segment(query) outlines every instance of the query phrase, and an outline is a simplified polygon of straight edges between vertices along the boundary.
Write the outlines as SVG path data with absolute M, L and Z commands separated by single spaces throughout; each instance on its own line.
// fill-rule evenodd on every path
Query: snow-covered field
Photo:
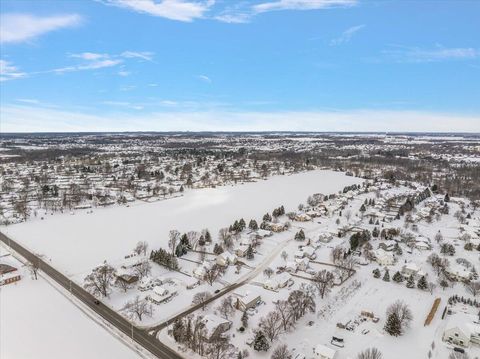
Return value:
M 94 321 L 72 303 L 60 292 L 42 277 L 37 280 L 31 279 L 30 274 L 25 268 L 21 268 L 21 263 L 10 257 L 2 257 L 2 263 L 7 263 L 19 268 L 23 278 L 16 284 L 12 284 L 0 287 L 0 359 L 59 359 L 63 358 L 76 359 L 102 359 L 106 358 L 129 359 L 137 359 L 142 357 L 127 346 Z M 0 254 L 5 255 L 6 251 L 0 248 Z
M 181 231 L 208 229 L 215 237 L 220 228 L 227 226 L 240 217 L 260 219 L 264 213 L 283 204 L 286 209 L 295 209 L 298 204 L 314 193 L 335 193 L 345 186 L 361 182 L 359 178 L 350 177 L 340 172 L 318 170 L 287 176 L 277 176 L 264 181 L 234 186 L 187 191 L 184 196 L 154 203 L 136 203 L 128 207 L 118 206 L 110 208 L 99 208 L 90 213 L 85 210 L 71 214 L 47 215 L 44 220 L 36 219 L 27 222 L 1 228 L 5 233 L 34 251 L 44 255 L 51 260 L 53 266 L 72 276 L 86 273 L 104 260 L 113 261 L 123 257 L 130 252 L 138 241 L 147 241 L 152 249 L 167 246 L 169 230 L 174 229 Z

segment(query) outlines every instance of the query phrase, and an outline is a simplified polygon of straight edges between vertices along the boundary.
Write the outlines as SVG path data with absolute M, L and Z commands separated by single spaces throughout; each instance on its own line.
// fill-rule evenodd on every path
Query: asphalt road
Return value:
M 183 357 L 178 354 L 167 346 L 162 343 L 154 336 L 150 335 L 142 329 L 139 329 L 113 310 L 100 302 L 97 306 L 94 302 L 96 298 L 80 286 L 76 284 L 64 275 L 52 267 L 40 258 L 16 242 L 0 232 L 0 240 L 10 247 L 28 261 L 37 265 L 41 271 L 50 277 L 80 300 L 92 310 L 118 329 L 154 355 L 158 358 L 165 359 L 182 359 Z

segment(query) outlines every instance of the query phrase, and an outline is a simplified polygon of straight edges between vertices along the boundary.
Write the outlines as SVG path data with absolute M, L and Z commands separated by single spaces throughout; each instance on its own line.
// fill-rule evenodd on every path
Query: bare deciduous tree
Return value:
M 471 294 L 475 297 L 479 294 L 480 294 L 480 281 L 468 281 L 464 283 L 465 288 L 467 291 L 467 292 Z
M 92 273 L 86 276 L 84 280 L 84 286 L 86 290 L 95 295 L 101 295 L 104 297 L 108 296 L 111 286 L 114 282 L 115 278 L 115 269 L 111 266 L 105 262 L 105 263 L 93 269 Z
M 281 318 L 279 313 L 275 310 L 274 310 L 261 319 L 259 323 L 260 328 L 268 339 L 272 342 L 277 339 L 282 330 Z
M 269 267 L 267 267 L 263 272 L 263 273 L 266 277 L 271 278 L 271 277 L 274 273 L 273 269 L 272 269 Z
M 144 315 L 152 317 L 153 313 L 153 306 L 149 303 L 147 299 L 142 299 L 137 295 L 133 300 L 127 302 L 123 310 L 131 319 L 136 318 L 141 321 Z
M 169 235 L 169 240 L 168 245 L 171 251 L 171 255 L 175 255 L 175 251 L 178 243 L 180 239 L 180 233 L 176 230 L 170 230 Z
M 146 259 L 144 260 L 134 268 L 135 274 L 140 278 L 142 278 L 149 275 L 151 271 L 151 266 L 150 262 Z
M 292 355 L 288 348 L 286 344 L 282 344 L 275 349 L 272 354 L 271 359 L 292 359 Z
M 233 314 L 235 310 L 233 304 L 231 295 L 227 297 L 222 299 L 222 300 L 220 304 L 217 308 L 217 310 L 221 313 L 219 314 L 227 320 L 229 320 L 229 317 Z
M 147 252 L 148 248 L 148 243 L 145 241 L 139 241 L 136 245 L 134 249 L 134 253 L 135 253 L 138 255 L 142 254 L 145 256 Z
M 205 310 L 206 306 L 205 302 L 210 298 L 212 297 L 211 293 L 207 292 L 200 292 L 196 294 L 195 294 L 191 303 L 196 305 L 199 304 L 203 304 L 202 306 L 202 310 Z
M 205 270 L 205 274 L 203 279 L 209 283 L 211 285 L 225 272 L 225 268 L 224 267 L 217 264 L 215 264 L 210 268 Z
M 279 300 L 275 305 L 276 310 L 280 316 L 281 323 L 283 331 L 285 332 L 290 329 L 293 325 L 292 317 L 292 313 L 290 309 L 290 306 L 288 302 L 284 300 Z
M 27 266 L 31 274 L 34 278 L 36 281 L 38 278 L 38 272 L 39 268 L 38 263 L 33 262 L 29 262 L 28 261 Z
M 324 269 L 316 273 L 313 278 L 314 283 L 322 299 L 329 293 L 333 285 L 334 281 L 334 276 L 331 272 Z
M 376 348 L 369 348 L 361 352 L 357 355 L 357 359 L 382 359 L 383 357 L 382 353 Z
M 229 228 L 221 228 L 219 231 L 219 239 L 223 245 L 225 247 L 223 248 L 231 249 L 233 245 L 233 241 L 232 236 L 228 229 Z

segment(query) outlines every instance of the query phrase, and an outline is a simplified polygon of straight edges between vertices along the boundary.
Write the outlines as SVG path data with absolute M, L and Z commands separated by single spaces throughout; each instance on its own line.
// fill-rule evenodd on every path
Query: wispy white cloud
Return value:
M 126 77 L 130 75 L 131 73 L 129 71 L 121 70 L 119 72 L 118 70 L 118 75 L 124 77 Z
M 127 108 L 137 110 L 141 110 L 145 107 L 142 105 L 138 104 L 134 104 L 130 102 L 120 101 L 103 101 L 102 104 L 108 105 L 110 106 Z
M 431 62 L 436 62 L 450 60 L 468 60 L 480 58 L 480 50 L 473 48 L 463 48 L 459 47 L 455 48 L 448 48 L 438 45 L 436 47 L 428 49 L 417 47 L 410 47 L 395 45 L 394 44 L 392 49 L 382 51 L 382 54 L 398 62 L 408 62 L 412 63 Z
M 122 63 L 122 60 L 118 59 L 101 59 L 99 60 L 94 60 L 78 65 L 59 68 L 54 69 L 49 71 L 50 72 L 58 73 L 59 74 L 68 72 L 72 72 L 88 70 L 94 70 L 98 69 L 111 67 L 116 66 Z
M 253 6 L 253 10 L 258 13 L 270 11 L 285 10 L 312 10 L 329 8 L 336 7 L 346 7 L 356 5 L 358 1 L 356 0 L 276 0 L 278 1 L 273 1 L 261 3 Z
M 124 51 L 120 56 L 124 57 L 125 58 L 135 58 L 142 59 L 148 61 L 152 61 L 153 59 L 153 55 L 155 55 L 151 52 L 143 51 L 144 52 L 128 51 Z
M 204 75 L 198 75 L 197 78 L 202 81 L 208 83 L 212 83 L 212 81 L 208 76 Z
M 331 40 L 330 43 L 331 46 L 337 46 L 346 43 L 348 43 L 355 34 L 364 28 L 366 28 L 364 24 L 360 25 L 359 25 L 351 27 L 346 30 L 337 38 Z
M 27 106 L 5 105 L 0 108 L 0 115 L 2 119 L 2 131 L 7 132 L 21 132 L 80 131 L 368 131 L 429 132 L 480 132 L 480 115 L 465 115 L 450 113 L 439 113 L 415 111 L 369 110 L 290 112 L 255 112 L 193 111 L 189 112 L 177 111 L 141 113 L 120 112 L 116 111 L 99 115 L 96 109 L 94 113 L 49 109 L 36 106 Z M 124 104 L 116 105 L 121 108 Z
M 29 104 L 33 104 L 37 105 L 40 104 L 40 101 L 36 99 L 31 99 L 19 98 L 21 99 L 17 99 L 16 101 Z
M 0 15 L 0 43 L 17 43 L 27 41 L 49 32 L 63 28 L 72 27 L 80 24 L 82 20 L 81 16 L 74 14 L 70 14 L 60 15 L 41 17 L 28 14 L 22 14 L 9 13 Z
M 173 20 L 188 22 L 198 18 L 202 18 L 207 11 L 214 5 L 215 1 L 213 0 L 198 1 L 178 0 L 161 0 L 157 1 L 153 0 L 99 0 L 103 3 L 120 7 L 154 16 L 166 18 Z
M 1 82 L 11 80 L 23 78 L 27 76 L 27 74 L 26 73 L 21 71 L 9 61 L 3 60 L 0 59 L 0 80 Z
M 71 54 L 70 57 L 75 58 L 79 58 L 81 59 L 90 61 L 91 60 L 98 60 L 107 58 L 110 56 L 107 54 L 102 54 L 89 52 L 85 52 L 83 53 L 75 54 Z

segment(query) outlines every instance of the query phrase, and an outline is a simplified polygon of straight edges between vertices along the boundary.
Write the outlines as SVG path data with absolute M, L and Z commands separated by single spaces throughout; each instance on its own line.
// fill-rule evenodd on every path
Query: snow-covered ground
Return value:
M 0 287 L 0 358 L 5 359 L 82 359 L 86 358 L 95 359 L 115 358 L 120 359 L 138 359 L 142 357 L 131 349 L 93 320 L 53 286 L 40 276 L 38 280 L 32 280 L 29 273 L 20 263 L 10 256 L 1 258 L 1 262 L 13 265 L 19 269 L 23 278 L 19 282 Z M 6 251 L 0 247 L 0 255 L 6 255 Z
M 288 176 L 276 176 L 267 180 L 235 186 L 187 191 L 183 197 L 152 203 L 136 203 L 128 207 L 119 207 L 95 209 L 91 214 L 86 210 L 78 212 L 74 215 L 64 214 L 46 216 L 44 220 L 37 219 L 1 228 L 5 233 L 34 251 L 44 255 L 51 260 L 53 266 L 72 276 L 89 272 L 92 268 L 105 260 L 112 261 L 122 258 L 131 251 L 138 241 L 147 241 L 152 249 L 167 247 L 169 229 L 177 229 L 182 232 L 208 228 L 214 237 L 220 228 L 227 226 L 240 217 L 260 219 L 263 214 L 283 204 L 287 209 L 295 209 L 298 204 L 314 193 L 334 194 L 345 186 L 361 182 L 359 178 L 350 177 L 340 172 L 317 170 Z

